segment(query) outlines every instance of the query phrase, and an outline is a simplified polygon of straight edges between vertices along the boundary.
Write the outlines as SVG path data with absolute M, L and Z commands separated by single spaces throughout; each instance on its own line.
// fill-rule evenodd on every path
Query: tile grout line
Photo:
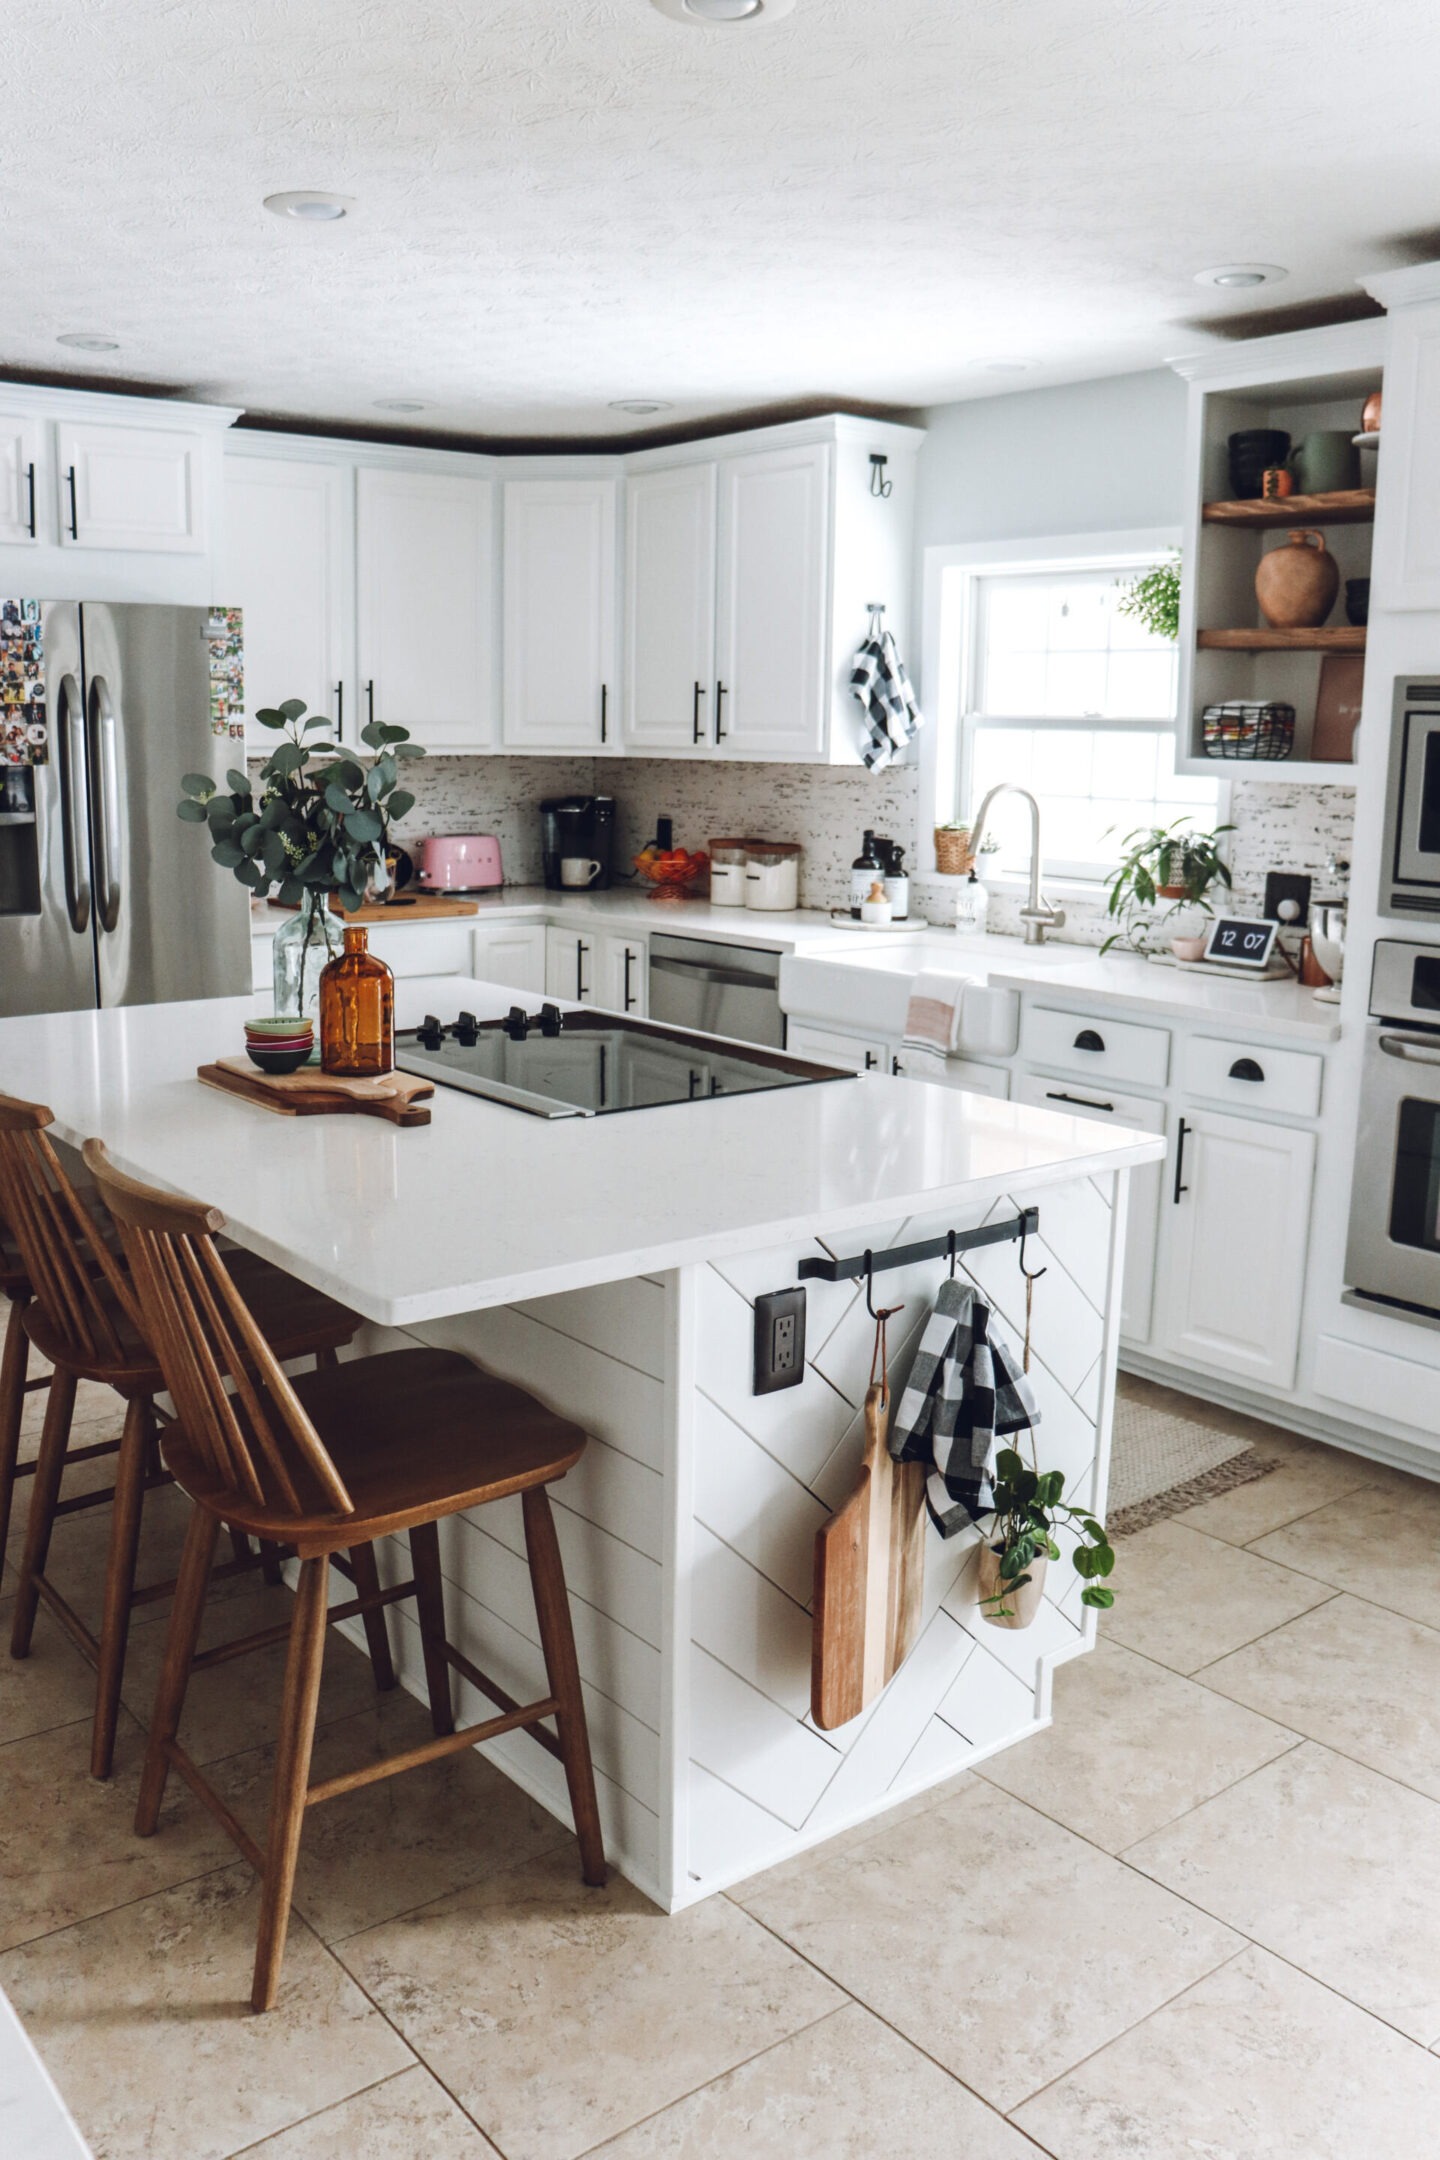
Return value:
M 276 2137 L 287 2136 L 294 2131 L 323 2121 L 326 2116 L 358 2099 L 363 2099 L 408 2075 L 416 2065 L 408 2065 L 346 2095 L 276 2131 L 270 2132 L 227 2155 L 225 2160 L 247 2160 L 247 2156 L 260 2152 Z

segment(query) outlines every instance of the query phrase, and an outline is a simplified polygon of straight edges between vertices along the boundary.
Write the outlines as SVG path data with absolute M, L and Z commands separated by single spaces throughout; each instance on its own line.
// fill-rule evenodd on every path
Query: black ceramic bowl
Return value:
M 283 1050 L 258 1048 L 253 1041 L 247 1041 L 247 1054 L 254 1065 L 267 1075 L 282 1076 L 295 1072 L 310 1059 L 313 1045 Z
M 1345 611 L 1348 622 L 1353 626 L 1365 626 L 1368 622 L 1370 587 L 1370 578 L 1347 579 L 1345 586 Z
M 1249 429 L 1231 434 L 1228 439 L 1229 466 L 1234 499 L 1260 499 L 1262 492 L 1262 475 L 1266 469 L 1283 464 L 1290 453 L 1291 439 L 1287 431 L 1272 429 Z

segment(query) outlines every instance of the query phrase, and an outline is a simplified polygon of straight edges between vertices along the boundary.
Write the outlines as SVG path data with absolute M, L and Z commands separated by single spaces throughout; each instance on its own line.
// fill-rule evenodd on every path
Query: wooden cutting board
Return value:
M 912 1648 L 918 1632 L 922 1609 L 925 1523 L 923 1463 L 893 1463 L 887 1444 L 889 1409 L 880 1387 L 871 1385 L 865 1401 L 866 1448 L 855 1492 L 816 1534 L 812 1651 L 812 1715 L 818 1728 L 829 1731 L 852 1720 L 882 1691 Z
M 432 1112 L 421 1103 L 435 1092 L 433 1084 L 421 1077 L 395 1072 L 382 1082 L 325 1080 L 317 1069 L 305 1068 L 289 1075 L 264 1075 L 257 1069 L 241 1070 L 238 1060 L 204 1064 L 196 1070 L 201 1082 L 283 1116 L 351 1114 L 374 1116 L 404 1127 L 429 1125 Z
M 367 925 L 386 923 L 400 925 L 410 922 L 477 916 L 480 911 L 477 900 L 441 894 L 418 893 L 412 902 L 408 898 L 392 904 L 368 903 L 347 914 L 337 903 L 332 903 L 331 911 L 352 924 Z M 270 908 L 289 913 L 298 913 L 298 907 L 288 907 L 272 899 L 268 903 Z

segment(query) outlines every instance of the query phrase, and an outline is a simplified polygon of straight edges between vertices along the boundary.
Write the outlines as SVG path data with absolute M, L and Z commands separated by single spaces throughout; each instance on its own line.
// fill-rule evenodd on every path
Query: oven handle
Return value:
M 1440 1047 L 1421 1039 L 1382 1034 L 1378 1039 L 1378 1046 L 1385 1055 L 1411 1062 L 1432 1066 L 1440 1066 Z

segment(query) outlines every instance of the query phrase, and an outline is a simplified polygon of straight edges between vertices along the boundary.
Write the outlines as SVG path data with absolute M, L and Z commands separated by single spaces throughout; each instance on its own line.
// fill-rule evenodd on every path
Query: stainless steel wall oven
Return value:
M 1372 1022 L 1365 1048 L 1360 1119 L 1346 1261 L 1346 1278 L 1357 1298 L 1417 1317 L 1440 1320 L 1440 947 L 1386 940 L 1375 946 L 1370 1005 Z

